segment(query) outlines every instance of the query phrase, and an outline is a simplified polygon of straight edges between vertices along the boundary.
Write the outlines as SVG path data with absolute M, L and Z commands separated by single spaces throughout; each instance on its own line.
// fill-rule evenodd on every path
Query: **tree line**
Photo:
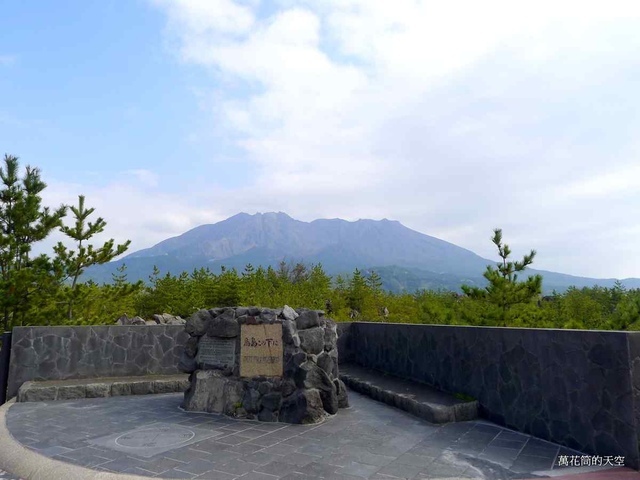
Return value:
M 103 218 L 91 219 L 95 209 L 86 207 L 84 195 L 79 195 L 77 205 L 62 205 L 54 210 L 42 205 L 41 193 L 46 187 L 37 168 L 26 167 L 24 175 L 20 176 L 18 158 L 5 154 L 4 165 L 0 169 L 0 326 L 5 330 L 22 325 L 67 325 L 112 324 L 123 314 L 147 318 L 156 313 L 168 313 L 187 317 L 199 309 L 224 306 L 253 305 L 276 308 L 285 305 L 321 309 L 338 321 L 354 320 L 461 325 L 640 330 L 640 289 L 627 290 L 619 282 L 613 287 L 572 288 L 546 297 L 541 296 L 542 278 L 538 275 L 517 279 L 533 261 L 537 252 L 533 250 L 520 261 L 510 261 L 510 248 L 502 240 L 502 230 L 495 229 L 492 241 L 498 250 L 499 262 L 494 266 L 488 266 L 484 274 L 487 284 L 485 288 L 462 286 L 463 295 L 448 291 L 422 291 L 393 294 L 382 289 L 380 276 L 374 271 L 357 269 L 349 275 L 329 276 L 320 265 L 288 264 L 282 261 L 276 268 L 248 265 L 241 271 L 222 268 L 218 274 L 204 268 L 175 275 L 154 269 L 147 282 L 128 283 L 125 263 L 120 266 L 109 285 L 80 280 L 87 267 L 108 262 L 127 251 L 130 241 L 116 245 L 112 239 L 97 247 L 91 244 L 92 237 L 106 229 L 106 222 Z M 62 233 L 73 247 L 57 242 L 51 254 L 33 255 L 33 246 L 56 231 Z

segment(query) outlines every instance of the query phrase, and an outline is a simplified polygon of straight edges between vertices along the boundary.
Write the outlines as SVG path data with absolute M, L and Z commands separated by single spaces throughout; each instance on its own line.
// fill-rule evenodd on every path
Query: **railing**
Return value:
M 11 332 L 4 332 L 2 336 L 2 347 L 0 351 L 0 406 L 6 402 L 9 372 L 9 367 L 11 348 L 11 340 L 12 336 Z

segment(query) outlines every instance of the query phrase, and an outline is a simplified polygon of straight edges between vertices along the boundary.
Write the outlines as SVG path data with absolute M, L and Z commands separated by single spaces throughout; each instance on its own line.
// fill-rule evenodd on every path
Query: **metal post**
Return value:
M 4 332 L 2 336 L 2 348 L 0 351 L 0 405 L 4 404 L 7 399 L 6 397 L 8 385 L 9 369 L 12 332 Z

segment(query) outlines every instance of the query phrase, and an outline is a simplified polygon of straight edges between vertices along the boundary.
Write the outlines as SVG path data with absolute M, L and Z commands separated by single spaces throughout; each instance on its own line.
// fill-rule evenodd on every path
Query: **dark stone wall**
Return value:
M 50 380 L 82 378 L 176 374 L 180 373 L 177 366 L 188 336 L 183 325 L 150 325 L 148 326 L 97 326 L 75 327 L 17 327 L 13 329 L 12 345 L 7 398 L 15 396 L 22 383 L 32 380 Z
M 636 428 L 636 437 L 638 444 L 639 452 L 640 450 L 640 332 L 635 332 L 627 337 L 629 349 L 629 363 L 631 370 L 630 374 L 633 392 L 633 411 Z M 639 465 L 636 465 L 636 469 L 640 467 Z
M 592 454 L 624 456 L 627 466 L 640 467 L 638 451 L 640 418 L 640 332 L 615 332 L 393 324 L 353 322 L 350 331 L 350 350 L 355 363 L 402 377 L 427 383 L 449 392 L 471 395 L 479 400 L 481 414 L 489 420 L 523 432 Z
M 351 322 L 336 322 L 338 338 L 337 342 L 338 352 L 338 363 L 341 364 L 354 362 L 351 337 Z

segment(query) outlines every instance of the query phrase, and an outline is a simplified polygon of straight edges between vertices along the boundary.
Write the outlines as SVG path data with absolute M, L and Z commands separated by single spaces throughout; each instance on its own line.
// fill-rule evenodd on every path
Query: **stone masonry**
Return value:
M 280 310 L 254 307 L 218 308 L 198 311 L 187 320 L 185 330 L 190 335 L 180 359 L 179 368 L 190 375 L 191 386 L 185 393 L 183 405 L 184 410 L 223 413 L 234 417 L 256 419 L 262 421 L 307 424 L 320 422 L 328 415 L 336 414 L 339 408 L 348 406 L 346 388 L 338 375 L 337 329 L 335 321 L 324 316 L 324 312 L 305 309 L 296 310 L 286 306 Z M 263 357 L 253 357 L 269 365 L 248 365 L 247 350 L 268 343 L 273 352 Z M 264 330 L 281 332 L 281 338 L 258 339 L 242 333 L 251 329 L 244 326 L 263 326 Z
M 143 325 L 121 326 L 112 325 L 108 326 L 91 326 L 15 327 L 13 333 L 7 398 L 16 396 L 21 385 L 28 381 L 39 381 L 110 377 L 156 375 L 171 375 L 179 373 L 177 366 L 186 341 L 189 337 L 184 331 L 184 325 Z
M 624 456 L 626 465 L 640 469 L 640 332 L 594 331 L 371 323 L 340 324 L 341 329 L 348 329 L 349 342 L 341 341 L 341 357 L 351 355 L 354 363 L 403 378 L 426 383 L 446 392 L 466 394 L 478 399 L 482 416 L 489 420 L 525 433 L 594 455 L 607 456 Z

